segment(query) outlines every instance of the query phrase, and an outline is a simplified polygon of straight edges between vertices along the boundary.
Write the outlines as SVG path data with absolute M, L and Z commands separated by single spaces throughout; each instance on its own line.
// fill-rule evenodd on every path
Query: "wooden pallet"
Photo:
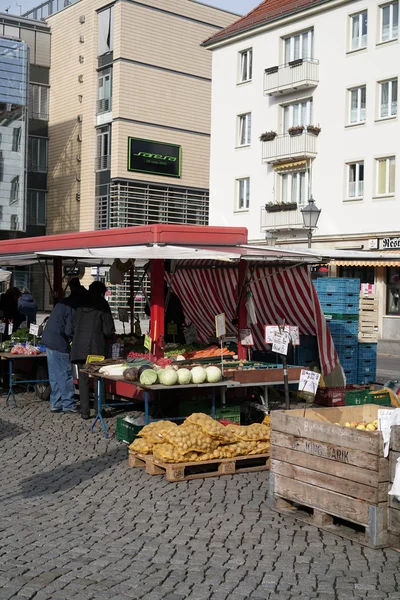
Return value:
M 360 332 L 358 334 L 358 341 L 361 343 L 369 343 L 373 344 L 378 343 L 378 332 L 374 333 L 370 333 Z
M 173 482 L 177 482 L 216 476 L 262 471 L 269 469 L 269 454 L 265 454 L 246 456 L 241 456 L 230 459 L 220 459 L 198 462 L 176 463 L 166 463 L 157 459 L 153 456 L 130 452 L 128 459 L 128 466 L 133 467 L 145 468 L 148 475 L 160 475 L 165 474 L 166 481 Z

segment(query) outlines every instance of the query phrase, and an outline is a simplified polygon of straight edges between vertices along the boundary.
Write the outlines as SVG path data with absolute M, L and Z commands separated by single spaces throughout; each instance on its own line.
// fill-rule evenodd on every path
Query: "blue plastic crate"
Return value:
M 358 359 L 358 349 L 357 345 L 347 345 L 349 344 L 343 345 L 340 344 L 338 345 L 335 343 L 336 350 L 338 354 L 339 358 L 343 357 L 347 358 L 352 357 L 357 357 L 357 361 Z
M 358 374 L 357 378 L 358 378 L 357 384 L 358 383 L 362 385 L 367 385 L 370 383 L 374 383 L 376 379 L 376 373 L 372 373 L 370 374 L 366 374 L 362 375 Z
M 348 385 L 352 384 L 355 385 L 359 383 L 358 378 L 357 371 L 352 369 L 344 369 L 344 373 L 346 378 L 346 384 Z
M 331 315 L 336 313 L 349 314 L 359 314 L 359 301 L 356 302 L 349 303 L 347 302 L 337 302 L 333 303 L 329 302 L 321 302 L 321 306 L 324 313 Z
M 356 278 L 319 278 L 314 281 L 317 291 L 332 293 L 338 292 L 351 293 L 359 293 L 360 289 L 360 279 Z
M 358 332 L 358 320 L 337 320 L 333 319 L 328 321 L 328 325 L 332 336 L 354 336 L 358 344 L 358 338 L 357 340 Z
M 363 375 L 366 374 L 370 373 L 374 373 L 376 374 L 377 365 L 377 361 L 375 360 L 365 361 L 365 360 L 361 362 L 359 360 L 358 365 L 358 373 Z
M 339 357 L 339 361 L 344 371 L 354 371 L 356 375 L 358 371 L 358 359 L 356 355 L 354 356 L 341 356 Z
M 358 350 L 358 340 L 357 335 L 351 335 L 347 334 L 343 333 L 345 334 L 331 334 L 331 336 L 333 340 L 336 347 L 339 346 L 353 346 L 357 348 Z
M 317 290 L 318 296 L 320 303 L 359 303 L 359 299 L 360 295 L 359 292 L 355 293 L 337 292 L 338 293 L 332 292 L 323 292 Z
M 359 343 L 358 348 L 358 352 L 359 360 L 370 360 L 375 359 L 376 361 L 377 355 L 377 344 L 373 344 Z

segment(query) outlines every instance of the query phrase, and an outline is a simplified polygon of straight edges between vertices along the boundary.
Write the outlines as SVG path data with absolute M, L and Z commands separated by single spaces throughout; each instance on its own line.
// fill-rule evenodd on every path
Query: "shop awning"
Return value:
M 330 264 L 332 266 L 349 267 L 347 266 L 356 267 L 394 267 L 392 266 L 400 267 L 400 256 L 398 260 L 365 260 L 361 261 L 355 260 L 343 260 L 331 261 Z
M 274 165 L 273 167 L 274 171 L 278 172 L 282 172 L 287 171 L 298 169 L 305 169 L 307 166 L 307 161 L 305 160 L 302 160 L 298 161 L 292 161 L 287 163 Z

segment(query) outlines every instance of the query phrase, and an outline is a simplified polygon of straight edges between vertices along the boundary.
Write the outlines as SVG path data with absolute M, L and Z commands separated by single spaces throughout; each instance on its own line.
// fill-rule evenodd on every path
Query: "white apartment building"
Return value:
M 212 115 L 210 190 L 210 225 L 247 226 L 251 241 L 284 245 L 307 245 L 307 233 L 304 229 L 301 209 L 312 195 L 321 211 L 318 227 L 313 236 L 313 247 L 364 249 L 400 249 L 400 126 L 398 116 L 398 81 L 400 72 L 399 17 L 399 1 L 335 0 L 295 3 L 291 0 L 272 1 L 266 0 L 247 15 L 203 43 L 213 51 Z M 351 265 L 336 265 L 337 275 L 361 277 L 362 282 L 376 284 L 382 307 L 380 334 L 383 338 L 400 338 L 400 260 L 397 266 L 353 261 Z

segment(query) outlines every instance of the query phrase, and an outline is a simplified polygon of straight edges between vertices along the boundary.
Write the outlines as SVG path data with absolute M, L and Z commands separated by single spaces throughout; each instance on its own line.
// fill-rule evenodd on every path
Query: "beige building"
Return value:
M 202 41 L 234 20 L 235 15 L 192 0 L 145 0 L 141 2 L 118 1 L 112 4 L 104 0 L 82 0 L 57 12 L 56 0 L 50 0 L 47 10 L 35 9 L 28 14 L 34 18 L 45 18 L 51 29 L 50 107 L 49 122 L 49 160 L 47 230 L 48 234 L 163 222 L 208 224 L 211 94 L 211 53 L 200 46 Z

